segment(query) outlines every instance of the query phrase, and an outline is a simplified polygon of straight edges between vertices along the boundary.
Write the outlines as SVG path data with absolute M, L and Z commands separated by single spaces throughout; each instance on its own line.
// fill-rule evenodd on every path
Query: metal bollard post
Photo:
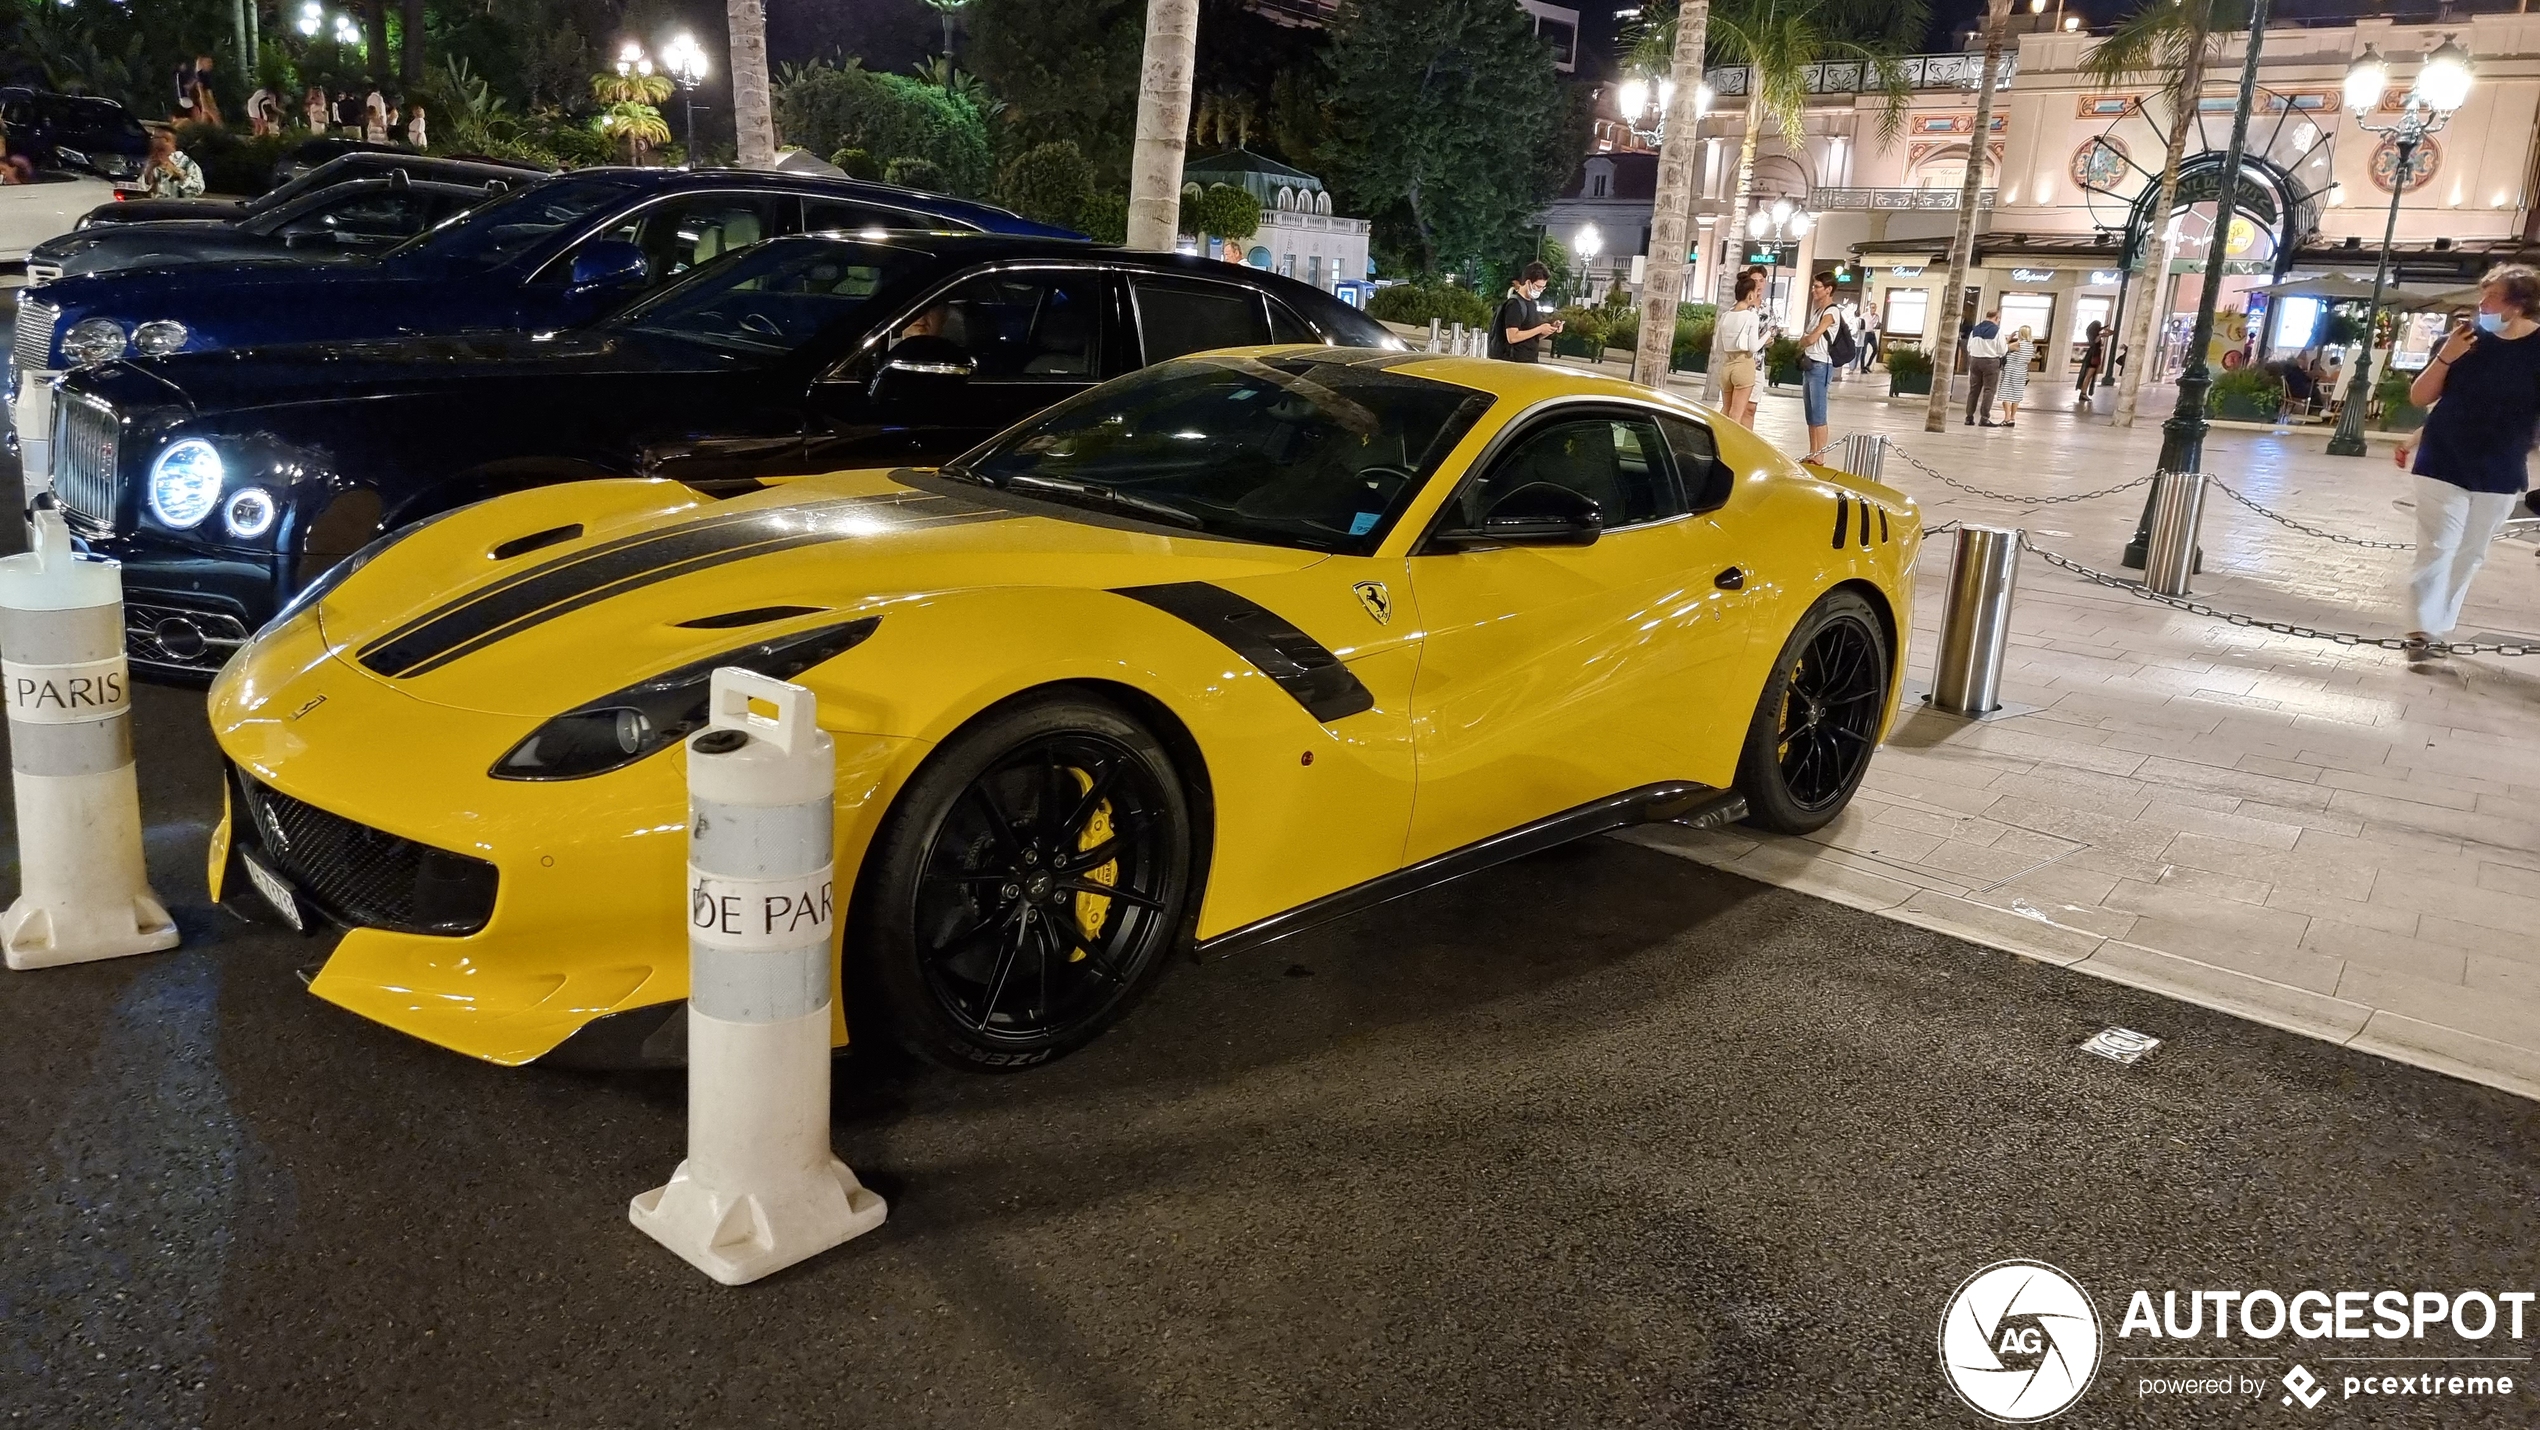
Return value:
M 2017 530 L 1970 525 L 1959 529 L 1953 555 L 1931 698 L 1934 707 L 1951 714 L 1979 717 L 1996 711 L 2018 563 L 2020 534 Z
M 2153 485 L 2151 525 L 2145 551 L 2144 586 L 2161 595 L 2184 596 L 2190 594 L 2191 576 L 2196 564 L 2205 479 L 2201 472 L 2164 472 L 2157 475 Z
M 1448 350 L 1451 355 L 1464 356 L 1466 347 L 1465 326 L 1460 321 L 1453 323 L 1450 334 L 1450 345 Z
M 1432 317 L 1428 324 L 1428 340 L 1426 350 L 1431 353 L 1443 352 L 1441 332 L 1443 319 Z
M 1872 433 L 1854 433 L 1846 439 L 1850 446 L 1843 471 L 1874 481 L 1883 480 L 1882 473 L 1886 440 L 1883 435 Z
M 61 512 L 45 505 L 33 513 L 33 550 L 0 561 L 0 684 L 4 684 L 23 892 L 0 919 L 0 952 L 9 968 L 23 970 L 167 949 L 179 943 L 179 931 L 146 879 L 130 723 L 130 683 L 124 646 L 119 563 L 76 555 Z
M 829 1136 L 834 908 L 834 744 L 816 725 L 816 700 L 808 689 L 726 667 L 712 673 L 709 727 L 689 741 L 690 828 L 688 890 L 691 981 L 688 1009 L 689 1152 L 666 1185 L 636 1196 L 629 1207 L 632 1223 L 724 1285 L 751 1282 L 869 1231 L 884 1221 L 888 1208 L 832 1153 Z M 777 708 L 772 720 L 751 712 L 753 698 Z

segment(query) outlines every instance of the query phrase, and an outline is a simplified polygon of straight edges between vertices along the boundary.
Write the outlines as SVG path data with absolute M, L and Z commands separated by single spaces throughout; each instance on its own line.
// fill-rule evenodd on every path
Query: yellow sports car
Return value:
M 1208 353 L 1124 376 L 1039 415 L 945 467 L 822 475 L 719 501 L 664 481 L 584 481 L 487 500 L 384 539 L 315 583 L 221 672 L 209 708 L 232 778 L 211 864 L 215 897 L 253 889 L 290 921 L 349 927 L 310 985 L 321 998 L 422 1038 L 491 1061 L 671 1062 L 684 1052 L 685 736 L 703 724 L 710 671 L 738 665 L 809 686 L 837 746 L 845 1008 L 938 1062 L 986 1071 L 1028 1067 L 1079 1046 L 1120 1016 L 1181 948 L 1232 952 L 1558 841 L 1649 819 L 1810 830 L 1844 808 L 1895 710 L 1920 524 L 1911 499 L 1877 483 L 1795 463 L 1717 414 L 1619 381 L 1542 367 L 1399 352 L 1289 346 Z

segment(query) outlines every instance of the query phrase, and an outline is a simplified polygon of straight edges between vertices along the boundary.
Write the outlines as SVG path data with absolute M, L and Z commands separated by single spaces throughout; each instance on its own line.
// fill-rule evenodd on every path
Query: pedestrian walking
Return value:
M 1489 356 L 1527 364 L 1539 361 L 1542 338 L 1563 331 L 1563 322 L 1543 319 L 1539 300 L 1549 281 L 1549 268 L 1539 261 L 1528 263 L 1509 289 L 1496 315 L 1489 341 Z
M 258 137 L 270 136 L 278 128 L 276 117 L 279 113 L 279 103 L 271 88 L 260 86 L 249 95 L 247 103 L 247 116 L 250 122 L 252 134 Z
M 1828 406 L 1830 381 L 1836 367 L 1848 364 L 1854 354 L 1854 346 L 1834 298 L 1835 280 L 1830 272 L 1817 274 L 1809 283 L 1809 310 L 1814 317 L 1801 342 L 1801 355 L 1804 419 L 1808 429 L 1808 454 L 1820 453 L 1831 441 Z
M 2540 304 L 2540 271 L 2526 265 L 2503 265 L 2484 275 L 2477 319 L 2458 324 L 2410 386 L 2409 402 L 2431 409 L 2414 442 L 2400 445 L 2394 459 L 2414 476 L 2418 545 L 2409 585 L 2415 626 L 2407 638 L 2414 647 L 2446 639 L 2456 626 L 2467 592 L 2494 538 L 2528 484 L 2527 458 L 2540 427 Z
M 2008 428 L 2016 425 L 2016 414 L 2030 376 L 2030 365 L 2035 349 L 2031 329 L 2023 325 L 2016 333 L 2008 345 L 2002 366 L 1997 395 L 2003 414 L 2001 425 Z
M 366 94 L 362 108 L 363 137 L 368 143 L 382 144 L 388 142 L 390 123 L 390 111 L 384 96 L 374 88 Z
M 2103 322 L 2094 319 L 2085 329 L 2086 345 L 2076 391 L 2077 402 L 2087 403 L 2107 357 L 2107 337 Z
M 428 149 L 428 137 L 425 102 L 419 98 L 410 103 L 406 131 L 407 141 L 411 147 L 420 150 Z
M 308 128 L 313 136 L 323 135 L 329 126 L 329 106 L 322 88 L 312 85 L 307 88 L 302 103 L 302 110 Z
M 209 55 L 198 55 L 195 60 L 192 82 L 188 90 L 191 102 L 190 113 L 186 116 L 195 122 L 217 126 L 223 125 L 223 118 L 215 96 L 213 82 L 213 61 Z
M 204 193 L 205 183 L 201 170 L 192 159 L 177 148 L 173 131 L 166 127 L 153 127 L 150 132 L 150 150 L 144 166 L 143 177 L 148 194 L 153 198 L 191 198 Z
M 1762 341 L 1762 281 L 1752 270 L 1737 275 L 1733 306 L 1719 316 L 1716 348 L 1721 354 L 1722 410 L 1733 420 L 1752 427 L 1754 422 L 1757 369 L 1756 352 Z
M 1971 328 L 1964 342 L 1964 351 L 1968 361 L 1969 388 L 1965 417 L 1966 425 L 1999 426 L 1991 416 L 2007 347 L 2001 337 L 1997 310 L 1987 310 L 1982 320 Z
M 1878 347 L 1880 330 L 1877 313 L 1865 304 L 1861 309 L 1861 328 L 1859 362 L 1859 370 L 1865 374 L 1870 372 L 1879 355 Z

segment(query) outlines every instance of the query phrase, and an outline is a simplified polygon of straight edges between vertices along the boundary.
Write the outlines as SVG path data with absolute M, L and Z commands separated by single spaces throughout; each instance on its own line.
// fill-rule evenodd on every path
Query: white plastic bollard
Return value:
M 146 880 L 130 720 L 130 682 L 124 647 L 119 563 L 75 554 L 62 514 L 48 507 L 33 513 L 31 552 L 0 560 L 0 684 L 4 684 L 22 881 L 21 895 L 0 919 L 0 953 L 10 969 L 24 970 L 162 950 L 176 946 L 180 932 Z
M 884 1222 L 887 1206 L 833 1155 L 829 1138 L 834 867 L 835 744 L 816 724 L 816 698 L 804 688 L 736 668 L 712 674 L 709 725 L 689 742 L 690 831 L 688 889 L 691 983 L 688 1010 L 689 1153 L 666 1185 L 634 1197 L 629 1214 L 635 1225 L 724 1285 L 746 1284 L 861 1235 Z M 773 720 L 751 713 L 753 698 L 777 708 Z

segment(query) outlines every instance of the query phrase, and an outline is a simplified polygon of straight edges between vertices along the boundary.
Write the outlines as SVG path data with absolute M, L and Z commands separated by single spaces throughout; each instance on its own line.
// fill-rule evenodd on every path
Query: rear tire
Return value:
M 1868 601 L 1854 591 L 1836 590 L 1822 597 L 1800 620 L 1777 659 L 1754 714 L 1739 765 L 1737 787 L 1750 806 L 1745 823 L 1774 833 L 1805 834 L 1829 823 L 1845 808 L 1865 773 L 1887 707 L 1891 660 L 1885 629 Z
M 1179 940 L 1194 887 L 1193 818 L 1179 769 L 1154 735 L 1114 705 L 1073 693 L 1032 700 L 993 713 L 947 742 L 912 779 L 886 818 L 859 879 L 847 946 L 850 975 L 870 1003 L 878 1002 L 898 1043 L 923 1059 L 958 1070 L 1011 1073 L 1044 1063 L 1088 1043 L 1124 1015 L 1158 978 Z

